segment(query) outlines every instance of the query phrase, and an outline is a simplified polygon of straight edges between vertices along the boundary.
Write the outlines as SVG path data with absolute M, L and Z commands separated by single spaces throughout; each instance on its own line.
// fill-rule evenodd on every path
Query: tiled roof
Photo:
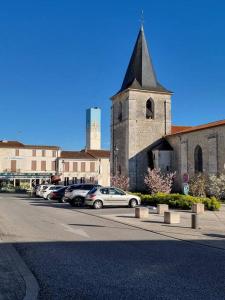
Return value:
M 80 151 L 62 151 L 61 154 L 61 158 L 69 159 L 67 158 L 76 159 L 89 159 L 89 160 L 94 158 L 93 156 L 86 152 Z
M 87 150 L 85 151 L 94 157 L 97 158 L 109 158 L 110 156 L 110 151 L 106 150 Z M 86 150 L 81 150 L 84 151 Z
M 0 141 L 0 148 L 16 148 L 33 149 L 43 149 L 56 150 L 61 149 L 57 146 L 53 146 L 39 145 L 26 145 L 18 141 L 7 141 L 4 140 Z
M 185 129 L 181 129 L 180 131 L 173 132 L 173 130 L 172 129 L 171 134 L 167 135 L 168 136 L 179 134 L 181 134 L 197 131 L 211 128 L 220 126 L 225 125 L 225 120 L 220 120 L 218 121 L 217 121 L 209 123 L 196 126 L 192 126 Z M 184 128 L 184 126 L 181 126 L 181 128 Z
M 172 125 L 171 128 L 171 134 L 174 134 L 184 130 L 192 128 L 192 126 L 180 126 Z

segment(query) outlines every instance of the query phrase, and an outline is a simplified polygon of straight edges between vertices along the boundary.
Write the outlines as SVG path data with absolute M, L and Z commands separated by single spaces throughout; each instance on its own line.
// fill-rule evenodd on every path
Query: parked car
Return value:
M 51 191 L 51 192 L 52 193 L 48 194 L 47 199 L 52 200 L 57 200 L 59 203 L 64 202 L 65 202 L 65 190 L 69 187 L 65 186 L 55 191 Z
M 71 206 L 79 206 L 84 204 L 85 196 L 86 198 L 87 193 L 95 187 L 100 187 L 100 185 L 92 184 L 79 184 L 77 185 L 73 185 L 68 187 L 65 192 L 65 201 L 69 203 L 70 203 Z
M 43 185 L 39 185 L 36 190 L 36 195 L 37 197 L 41 197 L 41 194 L 43 190 L 44 189 L 48 187 L 48 184 L 41 184 Z
M 137 195 L 130 194 L 118 188 L 110 187 L 95 187 L 87 193 L 87 195 L 85 199 L 85 205 L 90 206 L 96 209 L 100 209 L 104 206 L 127 206 L 132 207 L 132 208 L 137 206 L 140 205 L 141 201 L 140 197 L 136 196 Z
M 45 189 L 43 189 L 43 197 L 44 199 L 48 199 L 48 196 L 51 192 L 56 191 L 62 188 L 63 187 L 65 186 L 62 185 L 51 185 L 49 186 Z

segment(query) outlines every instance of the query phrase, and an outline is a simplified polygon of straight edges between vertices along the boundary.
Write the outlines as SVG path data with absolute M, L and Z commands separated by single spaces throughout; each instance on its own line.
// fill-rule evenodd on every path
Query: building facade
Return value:
M 27 183 L 31 186 L 36 184 L 45 183 L 60 183 L 66 185 L 78 183 L 96 183 L 107 186 L 110 185 L 110 152 L 107 150 L 101 150 L 101 112 L 100 108 L 95 107 L 86 110 L 86 145 L 85 150 L 77 151 L 64 151 L 58 146 L 51 146 L 27 145 L 17 141 L 0 141 L 0 185 L 9 183 L 17 188 L 23 183 Z
M 198 172 L 204 172 L 208 174 L 215 174 L 224 172 L 225 166 L 224 156 L 225 148 L 225 120 L 193 127 L 187 126 L 173 126 L 171 120 L 171 100 L 172 92 L 167 89 L 160 84 L 155 73 L 151 57 L 149 53 L 143 27 L 143 25 L 139 32 L 129 64 L 120 90 L 111 98 L 112 102 L 111 111 L 111 173 L 124 175 L 129 177 L 131 190 L 145 190 L 144 177 L 148 168 L 159 168 L 163 171 L 176 171 L 176 180 L 175 189 L 182 190 L 183 178 Z
M 48 146 L 26 145 L 21 143 L 17 141 L 8 141 L 4 140 L 0 142 L 0 182 L 7 182 L 12 184 L 15 186 L 19 186 L 23 183 L 28 183 L 32 185 L 51 180 L 51 176 L 56 175 L 57 171 L 57 159 L 60 155 L 60 148 L 57 146 Z

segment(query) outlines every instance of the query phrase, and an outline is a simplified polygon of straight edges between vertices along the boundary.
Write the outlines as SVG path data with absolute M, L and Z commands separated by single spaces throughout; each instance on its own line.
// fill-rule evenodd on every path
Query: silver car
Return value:
M 91 190 L 88 193 L 85 198 L 85 205 L 90 206 L 96 209 L 100 209 L 104 206 L 125 206 L 134 207 L 138 205 L 140 205 L 141 202 L 140 197 L 136 196 L 137 195 L 130 194 L 118 188 L 110 187 L 96 187 Z

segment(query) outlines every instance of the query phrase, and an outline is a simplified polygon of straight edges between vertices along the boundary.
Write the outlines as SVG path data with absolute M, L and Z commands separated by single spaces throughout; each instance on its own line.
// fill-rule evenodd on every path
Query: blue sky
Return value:
M 110 148 L 110 97 L 118 91 L 121 85 L 140 26 L 140 11 L 144 10 L 145 32 L 158 79 L 167 88 L 175 92 L 172 101 L 172 113 L 173 123 L 177 125 L 195 125 L 225 118 L 225 20 L 224 15 L 225 1 L 195 0 L 121 1 L 113 1 L 37 0 L 11 0 L 1 1 L 0 10 L 0 90 L 1 114 L 0 139 L 19 140 L 27 144 L 41 144 L 58 145 L 66 149 L 79 150 L 85 146 L 85 109 L 96 105 L 102 108 L 102 148 Z

